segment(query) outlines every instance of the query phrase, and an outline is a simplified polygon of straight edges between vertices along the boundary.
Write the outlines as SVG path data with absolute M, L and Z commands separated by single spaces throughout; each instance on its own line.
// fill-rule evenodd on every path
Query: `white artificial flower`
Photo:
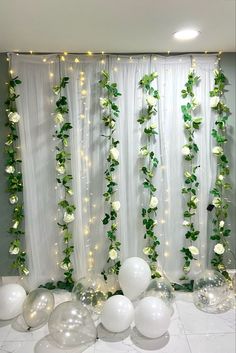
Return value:
M 154 226 L 156 226 L 158 222 L 156 221 L 158 220 L 154 220 L 153 225 Z
M 111 249 L 109 252 L 109 257 L 111 260 L 115 260 L 118 256 L 117 251 L 115 249 Z
M 152 249 L 150 247 L 146 247 L 143 249 L 143 253 L 146 255 L 150 255 L 152 253 Z
M 20 250 L 19 247 L 17 247 L 13 245 L 11 247 L 10 245 L 9 252 L 11 255 L 17 255 L 18 254 Z
M 150 95 L 149 94 L 146 98 L 146 101 L 148 105 L 152 107 L 152 106 L 156 105 L 156 98 Z
M 219 103 L 220 99 L 218 96 L 214 96 L 210 98 L 210 107 L 213 108 L 217 107 L 218 103 Z
M 70 269 L 71 265 L 70 261 L 68 264 L 63 262 L 63 260 L 60 264 L 60 268 L 64 270 L 68 270 L 67 271 Z
M 60 124 L 63 123 L 64 119 L 63 115 L 62 114 L 58 112 L 59 113 L 56 113 L 54 117 L 54 121 L 56 124 Z
M 193 175 L 189 172 L 187 170 L 184 174 L 184 176 L 187 178 L 189 178 Z
M 190 226 L 190 222 L 185 220 L 184 220 L 182 224 L 184 225 L 182 226 Z
M 110 149 L 110 155 L 112 159 L 117 161 L 119 157 L 119 152 L 117 148 L 114 147 Z
M 27 276 L 29 273 L 29 271 L 25 266 L 22 270 L 21 268 L 21 272 L 25 275 Z
M 153 124 L 149 127 L 152 129 L 156 129 L 157 128 L 157 124 Z
M 147 148 L 141 148 L 139 153 L 140 155 L 140 156 L 144 157 L 148 155 L 149 154 L 149 150 L 148 152 Z
M 185 273 L 189 273 L 190 271 L 190 266 L 184 266 L 183 269 Z
M 20 115 L 16 112 L 10 112 L 8 115 L 9 121 L 13 122 L 14 123 L 18 123 L 20 119 Z
M 192 255 L 195 256 L 199 255 L 199 249 L 197 247 L 193 246 L 189 246 L 188 248 Z
M 12 195 L 11 197 L 10 195 L 9 202 L 12 204 L 14 204 L 18 202 L 18 197 L 16 195 Z
M 212 204 L 217 208 L 219 208 L 220 207 L 222 202 L 220 197 L 214 197 L 212 201 Z
M 155 78 L 159 77 L 158 76 L 158 73 L 157 72 L 153 72 L 152 76 Z
M 223 228 L 225 223 L 223 220 L 219 222 L 220 229 L 221 228 Z
M 57 95 L 59 95 L 61 90 L 60 86 L 54 86 L 53 88 L 53 92 Z
M 220 146 L 216 146 L 212 149 L 212 153 L 216 155 L 218 155 L 218 156 L 223 154 L 223 148 Z
M 224 176 L 223 175 L 219 175 L 218 178 L 218 180 L 222 181 L 224 178 Z
M 182 149 L 182 153 L 184 156 L 188 156 L 190 153 L 191 152 L 188 146 L 183 146 Z
M 213 72 L 216 77 L 219 73 L 219 70 L 218 69 L 214 69 Z
M 225 251 L 225 250 L 224 246 L 220 243 L 219 243 L 215 245 L 214 248 L 214 252 L 217 254 L 222 255 Z
M 109 100 L 106 98 L 102 98 L 101 96 L 100 101 L 100 105 L 103 109 L 108 107 L 109 103 Z
M 117 213 L 120 209 L 120 205 L 121 206 L 119 201 L 114 201 L 113 203 L 112 201 L 112 205 L 113 211 L 114 209 Z
M 5 168 L 6 173 L 11 174 L 15 172 L 15 168 L 12 166 L 10 165 Z
M 189 122 L 185 122 L 184 125 L 186 129 L 190 129 L 191 128 L 191 124 Z
M 192 201 L 195 205 L 196 204 L 200 201 L 199 200 L 196 196 L 192 196 L 191 199 L 191 203 Z
M 74 194 L 72 189 L 68 189 L 67 192 L 71 197 L 73 194 Z
M 61 163 L 57 163 L 56 170 L 59 174 L 64 174 L 66 170 L 65 171 L 65 166 L 60 164 Z
M 158 204 L 158 200 L 157 197 L 153 196 L 152 196 L 149 204 L 149 208 L 153 208 L 152 209 L 156 208 Z
M 194 97 L 193 99 L 192 97 L 191 106 L 192 104 L 192 109 L 195 110 L 200 104 L 198 100 Z
M 13 224 L 12 228 L 17 229 L 19 225 L 19 221 L 15 221 Z
M 110 123 L 110 127 L 113 128 L 115 125 L 115 121 L 112 120 Z
M 73 213 L 72 214 L 65 212 L 64 215 L 63 219 L 65 223 L 70 223 L 74 221 L 75 217 Z

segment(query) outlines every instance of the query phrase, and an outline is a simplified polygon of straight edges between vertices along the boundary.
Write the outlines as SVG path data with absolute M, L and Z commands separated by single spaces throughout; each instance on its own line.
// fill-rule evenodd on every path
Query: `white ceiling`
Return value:
M 57 52 L 65 51 L 72 52 L 103 51 L 112 53 L 157 52 L 173 52 L 220 51 L 236 51 L 235 36 L 235 0 L 0 0 L 0 51 L 12 51 Z M 193 41 L 178 42 L 172 37 L 173 32 L 189 26 L 200 31 L 201 35 Z

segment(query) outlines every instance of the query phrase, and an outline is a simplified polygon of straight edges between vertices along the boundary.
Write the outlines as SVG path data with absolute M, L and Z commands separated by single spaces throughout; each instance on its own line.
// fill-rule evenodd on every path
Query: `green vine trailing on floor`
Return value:
M 137 121 L 142 125 L 144 125 L 143 133 L 146 140 L 146 144 L 140 148 L 140 156 L 145 160 L 141 169 L 144 179 L 143 186 L 148 194 L 148 205 L 142 208 L 142 216 L 145 229 L 144 239 L 147 239 L 148 244 L 143 250 L 144 254 L 148 256 L 152 273 L 152 277 L 160 277 L 157 268 L 157 260 L 158 256 L 157 247 L 160 243 L 156 234 L 155 230 L 154 230 L 157 224 L 156 216 L 157 210 L 158 200 L 156 196 L 156 187 L 153 183 L 153 178 L 159 162 L 154 152 L 151 147 L 152 144 L 155 140 L 155 135 L 157 135 L 157 125 L 151 122 L 152 118 L 156 115 L 157 111 L 156 108 L 158 100 L 160 99 L 158 91 L 153 88 L 151 84 L 158 76 L 157 72 L 154 72 L 149 75 L 144 75 L 142 79 L 139 82 L 139 86 L 145 91 L 147 107 L 142 113 Z
M 62 90 L 65 88 L 69 81 L 69 77 L 62 77 L 60 81 L 59 85 L 53 87 L 53 92 L 59 97 L 56 102 L 56 106 L 54 118 L 57 127 L 54 135 L 57 139 L 56 154 L 56 170 L 58 174 L 57 179 L 56 178 L 58 184 L 64 191 L 64 198 L 58 202 L 58 205 L 60 210 L 58 216 L 62 219 L 57 223 L 63 236 L 65 247 L 63 251 L 64 257 L 60 264 L 60 268 L 64 269 L 65 284 L 73 284 L 73 269 L 71 260 L 71 256 L 74 250 L 74 246 L 72 244 L 73 235 L 71 229 L 71 224 L 74 220 L 74 212 L 76 208 L 71 200 L 73 193 L 71 186 L 72 180 L 72 176 L 69 172 L 69 168 L 70 154 L 68 150 L 69 130 L 73 128 L 71 124 L 66 118 L 69 110 L 66 96 L 62 95 Z
M 101 79 L 99 82 L 100 87 L 105 91 L 105 97 L 100 97 L 100 105 L 103 110 L 102 120 L 108 131 L 108 135 L 103 135 L 107 140 L 109 144 L 109 152 L 107 160 L 108 164 L 107 168 L 104 173 L 107 184 L 106 186 L 106 190 L 103 195 L 108 209 L 102 222 L 109 227 L 106 234 L 110 242 L 109 249 L 109 255 L 107 263 L 113 262 L 106 272 L 105 268 L 102 273 L 106 280 L 106 273 L 114 273 L 118 274 L 121 264 L 119 258 L 119 254 L 121 243 L 117 239 L 116 233 L 117 231 L 117 218 L 120 207 L 120 203 L 116 198 L 116 194 L 117 182 L 115 181 L 116 175 L 115 177 L 116 170 L 119 164 L 119 152 L 117 148 L 119 141 L 115 139 L 116 121 L 119 116 L 119 108 L 115 102 L 117 97 L 121 96 L 117 88 L 117 84 L 110 82 L 109 72 L 103 71 L 101 73 Z
M 228 119 L 231 113 L 225 102 L 224 92 L 225 94 L 225 87 L 228 83 L 227 79 L 221 69 L 218 70 L 214 70 L 214 88 L 210 92 L 210 103 L 211 107 L 216 114 L 215 126 L 212 130 L 212 135 L 215 140 L 216 144 L 212 151 L 216 158 L 217 162 L 217 167 L 216 178 L 214 186 L 210 192 L 213 196 L 212 204 L 214 207 L 213 228 L 213 232 L 211 236 L 211 239 L 216 242 L 214 249 L 214 255 L 211 261 L 213 267 L 224 275 L 227 279 L 231 279 L 224 263 L 223 255 L 226 250 L 229 250 L 229 245 L 227 239 L 230 234 L 230 230 L 227 223 L 228 211 L 229 204 L 226 193 L 231 187 L 230 183 L 226 181 L 230 171 L 229 168 L 228 160 L 225 154 L 224 147 L 227 142 L 227 138 L 226 136 Z
M 199 253 L 199 249 L 193 245 L 198 238 L 200 232 L 196 228 L 194 220 L 195 216 L 196 216 L 198 200 L 197 195 L 199 184 L 196 173 L 199 166 L 196 163 L 198 153 L 199 149 L 195 141 L 195 132 L 200 128 L 203 118 L 194 116 L 194 111 L 198 105 L 194 92 L 194 88 L 199 84 L 200 77 L 196 75 L 195 70 L 191 69 L 188 75 L 188 79 L 183 90 L 181 92 L 181 97 L 188 100 L 187 104 L 180 106 L 183 114 L 184 125 L 186 138 L 187 140 L 185 145 L 183 146 L 182 151 L 184 158 L 188 165 L 184 173 L 185 181 L 184 179 L 185 185 L 182 189 L 182 193 L 185 197 L 186 201 L 186 207 L 183 214 L 184 218 L 183 225 L 187 230 L 185 234 L 185 238 L 190 245 L 181 249 L 181 251 L 184 255 L 184 263 L 183 268 L 184 276 L 179 279 L 182 280 L 188 280 L 187 276 L 191 268 L 191 261 L 196 260 Z
M 17 111 L 16 101 L 19 96 L 16 92 L 17 86 L 22 83 L 17 76 L 13 78 L 10 78 L 8 86 L 8 98 L 5 103 L 8 117 L 8 121 L 6 124 L 10 130 L 5 143 L 5 150 L 7 155 L 6 166 L 5 170 L 8 176 L 7 179 L 8 183 L 9 201 L 13 206 L 12 223 L 8 232 L 14 237 L 10 244 L 9 253 L 14 256 L 13 267 L 17 269 L 21 275 L 28 275 L 29 271 L 26 265 L 26 253 L 22 245 L 22 237 L 24 233 L 22 224 L 24 219 L 23 201 L 20 201 L 22 198 L 23 185 L 21 167 L 21 160 L 19 156 L 19 147 L 17 146 L 18 138 L 18 130 L 17 126 L 19 121 L 21 118 Z

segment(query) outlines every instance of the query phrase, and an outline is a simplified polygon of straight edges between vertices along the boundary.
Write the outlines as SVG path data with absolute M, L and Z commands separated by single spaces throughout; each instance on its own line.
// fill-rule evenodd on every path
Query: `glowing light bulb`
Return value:
M 65 61 L 65 57 L 63 56 L 62 55 L 60 59 L 62 60 L 60 61 Z
M 45 58 L 43 58 L 43 62 L 46 62 L 48 60 Z
M 92 56 L 93 55 L 92 51 L 89 51 L 87 52 L 88 56 Z
M 77 63 L 79 63 L 81 61 L 77 58 L 75 58 L 74 62 Z

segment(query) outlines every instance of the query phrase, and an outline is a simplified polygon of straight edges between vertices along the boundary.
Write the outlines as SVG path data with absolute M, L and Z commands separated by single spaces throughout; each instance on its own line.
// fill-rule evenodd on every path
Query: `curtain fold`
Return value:
M 140 171 L 141 162 L 138 154 L 142 141 L 140 126 L 137 122 L 141 109 L 145 107 L 145 98 L 138 82 L 144 74 L 157 70 L 159 77 L 155 84 L 160 94 L 158 112 L 152 121 L 158 124 L 158 135 L 153 147 L 159 159 L 159 163 L 154 181 L 159 199 L 157 232 L 160 238 L 159 263 L 172 281 L 177 281 L 182 273 L 183 257 L 179 250 L 186 244 L 182 223 L 184 202 L 182 194 L 184 165 L 181 149 L 185 142 L 181 106 L 184 102 L 180 95 L 186 81 L 192 59 L 190 55 L 170 56 L 136 55 L 131 58 L 125 55 L 91 56 L 80 55 L 78 64 L 76 55 L 69 55 L 60 64 L 61 74 L 70 78 L 66 90 L 69 106 L 69 119 L 73 127 L 70 133 L 71 167 L 73 178 L 74 202 L 76 206 L 76 218 L 73 225 L 75 251 L 73 257 L 76 278 L 86 275 L 88 271 L 101 272 L 106 261 L 108 244 L 101 220 L 104 214 L 103 192 L 105 188 L 104 175 L 108 150 L 105 138 L 101 136 L 106 133 L 101 118 L 101 109 L 98 102 L 103 93 L 98 84 L 101 70 L 107 69 L 122 95 L 116 100 L 120 110 L 116 134 L 119 141 L 120 161 L 116 178 L 118 183 L 118 198 L 121 203 L 121 209 L 119 213 L 118 237 L 121 242 L 121 260 L 133 256 L 144 256 L 142 250 L 145 245 L 141 214 L 141 208 L 145 198 Z M 23 166 L 26 240 L 30 271 L 29 281 L 32 287 L 50 280 L 62 277 L 62 271 L 57 267 L 60 261 L 63 244 L 57 225 L 57 204 L 61 196 L 56 184 L 55 155 L 55 141 L 52 137 L 54 130 L 53 112 L 55 103 L 51 87 L 59 81 L 59 61 L 56 55 L 40 56 L 12 55 L 12 68 L 22 81 L 19 90 L 18 110 L 22 118 L 20 122 L 20 135 Z M 215 163 L 212 159 L 210 134 L 213 122 L 209 101 L 209 91 L 213 84 L 213 71 L 216 59 L 215 55 L 195 55 L 197 74 L 202 77 L 195 94 L 201 104 L 197 114 L 203 117 L 202 128 L 195 134 L 199 150 L 199 201 L 197 221 L 201 234 L 196 244 L 200 250 L 199 261 L 192 271 L 192 277 L 201 268 L 207 267 L 209 247 L 208 240 L 208 215 L 206 208 L 209 201 L 209 190 L 215 174 Z

